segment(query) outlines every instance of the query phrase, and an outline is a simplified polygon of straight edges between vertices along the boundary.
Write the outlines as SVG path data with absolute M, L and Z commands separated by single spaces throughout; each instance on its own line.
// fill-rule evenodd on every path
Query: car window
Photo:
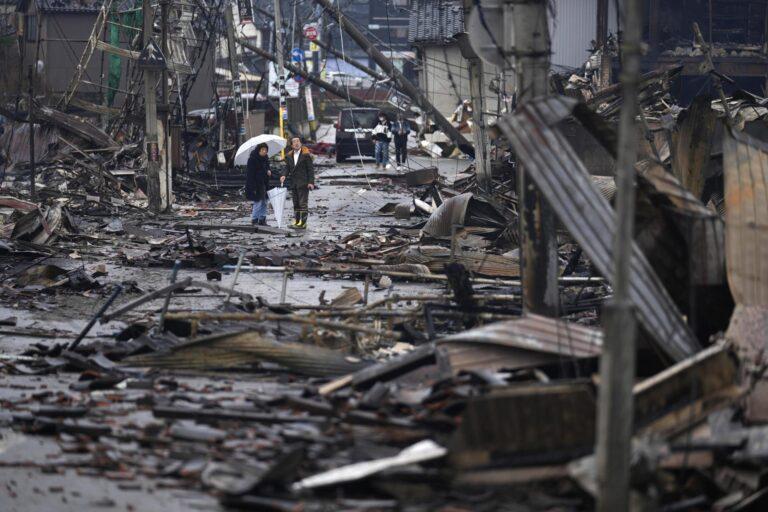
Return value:
M 364 110 L 360 111 L 342 111 L 341 120 L 341 127 L 344 129 L 359 128 L 374 128 L 377 122 L 378 111 L 372 110 Z

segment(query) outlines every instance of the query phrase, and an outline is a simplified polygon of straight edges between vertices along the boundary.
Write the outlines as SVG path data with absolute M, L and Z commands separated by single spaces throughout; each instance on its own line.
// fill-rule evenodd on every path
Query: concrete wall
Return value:
M 444 116 L 449 117 L 456 108 L 460 101 L 471 98 L 470 92 L 469 75 L 467 60 L 463 58 L 457 45 L 440 46 L 432 45 L 423 47 L 421 67 L 419 74 L 419 84 L 426 93 L 429 100 Z M 491 91 L 488 87 L 492 79 L 497 78 L 498 73 L 495 67 L 485 64 L 484 72 L 485 78 L 485 89 L 486 111 L 496 112 L 498 100 L 497 93 Z

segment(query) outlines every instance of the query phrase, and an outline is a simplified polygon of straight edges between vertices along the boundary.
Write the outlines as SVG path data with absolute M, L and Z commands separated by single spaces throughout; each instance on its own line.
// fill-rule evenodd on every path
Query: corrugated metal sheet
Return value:
M 170 369 L 212 369 L 252 364 L 262 361 L 270 361 L 281 365 L 296 372 L 311 376 L 331 376 L 342 375 L 362 369 L 370 363 L 350 361 L 342 352 L 306 344 L 291 342 L 280 342 L 263 337 L 260 333 L 254 331 L 221 333 L 202 338 L 174 347 L 169 351 L 131 357 L 123 361 L 126 366 L 145 366 Z
M 550 19 L 550 35 L 552 43 L 552 66 L 581 67 L 589 57 L 590 42 L 596 38 L 597 0 L 553 0 L 554 12 Z
M 475 274 L 487 277 L 500 277 L 515 278 L 520 276 L 519 261 L 500 255 L 484 253 L 464 252 L 459 252 L 453 256 L 455 261 L 462 264 L 470 271 Z M 450 262 L 450 251 L 440 246 L 426 246 L 422 247 L 410 247 L 403 253 L 402 258 L 405 262 L 425 264 L 428 270 L 435 273 L 442 273 L 446 264 Z
M 557 360 L 561 358 L 575 358 L 594 357 L 600 355 L 603 339 L 602 331 L 557 319 L 536 315 L 528 315 L 519 319 L 497 322 L 437 340 L 437 345 L 447 353 L 453 370 L 485 369 L 496 370 L 504 368 L 511 369 L 535 365 Z
M 570 114 L 577 101 L 559 96 L 531 102 L 521 107 L 516 114 L 500 119 L 499 125 L 526 166 L 527 171 L 555 210 L 560 219 L 599 271 L 609 278 L 612 274 L 613 239 L 616 227 L 616 214 L 593 184 L 583 164 L 565 139 L 553 126 Z M 680 360 L 697 352 L 700 347 L 691 331 L 685 323 L 677 308 L 637 244 L 633 244 L 629 297 L 636 307 L 640 323 L 653 338 L 661 350 L 674 360 Z
M 723 146 L 726 217 L 725 239 L 727 272 L 729 284 L 736 303 L 751 306 L 768 306 L 768 145 L 744 133 L 726 130 L 724 134 Z
M 552 42 L 552 66 L 581 67 L 589 57 L 589 50 L 592 40 L 596 39 L 597 15 L 597 0 L 552 0 L 553 9 L 550 18 L 550 34 Z M 618 22 L 614 0 L 609 1 L 608 26 L 609 33 L 617 34 Z M 623 0 L 620 0 L 619 4 L 623 4 Z
M 430 216 L 422 230 L 426 234 L 438 238 L 452 236 L 452 226 L 469 227 L 481 227 L 493 231 L 501 232 L 506 226 L 506 221 L 501 213 L 489 202 L 468 192 L 445 200 Z

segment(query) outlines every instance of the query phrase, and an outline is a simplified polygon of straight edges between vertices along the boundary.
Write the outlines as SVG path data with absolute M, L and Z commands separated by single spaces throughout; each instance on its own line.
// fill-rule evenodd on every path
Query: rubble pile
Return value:
M 238 221 L 248 210 L 238 197 L 236 177 L 220 188 L 195 176 L 177 176 L 177 203 L 169 214 L 148 215 L 140 175 L 141 157 L 136 146 L 99 146 L 97 133 L 79 134 L 54 123 L 40 137 L 64 137 L 71 144 L 51 143 L 39 166 L 39 203 L 28 200 L 24 159 L 12 158 L 1 203 L 3 277 L 0 300 L 22 318 L 0 318 L 0 332 L 24 339 L 23 348 L 0 358 L 0 427 L 27 435 L 52 436 L 57 450 L 50 458 L 26 463 L 51 474 L 99 477 L 130 490 L 169 488 L 207 493 L 225 506 L 270 510 L 496 510 L 514 502 L 523 510 L 592 510 L 598 487 L 594 457 L 598 361 L 604 344 L 601 309 L 610 294 L 615 183 L 606 173 L 616 156 L 615 117 L 621 101 L 620 88 L 584 92 L 581 103 L 564 95 L 531 101 L 497 123 L 511 150 L 494 171 L 490 192 L 480 190 L 471 164 L 447 173 L 429 165 L 402 172 L 343 172 L 319 164 L 312 217 L 318 231 L 302 234 Z M 645 136 L 637 161 L 637 210 L 629 294 L 642 331 L 634 396 L 633 489 L 644 506 L 666 510 L 758 510 L 765 499 L 766 360 L 765 189 L 768 148 L 764 141 L 765 99 L 740 93 L 722 102 L 700 97 L 686 110 L 666 103 L 673 70 L 661 70 L 645 76 L 638 127 Z M 516 158 L 558 215 L 559 307 L 556 318 L 524 313 L 517 234 Z M 76 306 L 87 323 L 74 332 L 65 325 L 31 325 L 21 312 L 49 312 Z M 22 130 L 4 135 L 14 148 Z M 30 382 L 51 382 L 30 392 Z

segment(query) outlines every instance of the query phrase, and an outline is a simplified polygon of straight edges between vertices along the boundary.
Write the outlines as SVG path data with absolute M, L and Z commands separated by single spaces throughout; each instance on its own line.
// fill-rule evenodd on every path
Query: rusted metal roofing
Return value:
M 724 226 L 719 214 L 714 210 L 707 207 L 696 197 L 673 175 L 668 172 L 659 164 L 645 160 L 637 164 L 639 189 L 647 194 L 654 203 L 666 211 L 666 215 L 675 226 L 687 245 L 686 261 L 676 261 L 672 254 L 662 255 L 668 265 L 688 265 L 689 278 L 692 284 L 701 285 L 716 285 L 725 283 Z
M 503 277 L 514 278 L 520 276 L 519 262 L 515 259 L 485 252 L 481 253 L 469 252 L 457 252 L 454 256 L 455 261 L 462 264 L 474 274 L 490 277 Z M 402 255 L 405 262 L 423 264 L 432 272 L 439 273 L 443 272 L 445 265 L 451 261 L 451 255 L 449 250 L 440 246 L 415 246 L 407 249 Z
M 438 238 L 452 236 L 452 226 L 467 227 L 477 226 L 500 233 L 506 226 L 504 217 L 493 205 L 484 199 L 475 196 L 471 193 L 464 193 L 446 200 L 431 214 L 423 229 L 423 233 Z
M 581 358 L 598 356 L 601 351 L 603 339 L 602 331 L 561 320 L 537 315 L 529 314 L 519 319 L 497 322 L 481 327 L 472 329 L 437 340 L 437 345 L 446 352 L 454 371 L 474 369 L 512 369 L 554 361 L 560 358 Z
M 744 133 L 726 130 L 723 143 L 724 159 L 725 203 L 726 207 L 725 230 L 726 264 L 729 284 L 736 303 L 751 306 L 768 306 L 768 145 Z
M 593 184 L 585 167 L 562 135 L 553 126 L 569 115 L 576 104 L 576 100 L 560 97 L 552 97 L 534 101 L 520 107 L 516 113 L 499 120 L 499 125 L 526 166 L 526 170 L 550 203 L 563 223 L 601 273 L 610 279 L 613 267 L 613 240 L 617 222 L 615 212 Z M 699 344 L 640 248 L 634 243 L 631 264 L 629 297 L 636 307 L 639 321 L 666 355 L 676 361 L 698 352 Z

